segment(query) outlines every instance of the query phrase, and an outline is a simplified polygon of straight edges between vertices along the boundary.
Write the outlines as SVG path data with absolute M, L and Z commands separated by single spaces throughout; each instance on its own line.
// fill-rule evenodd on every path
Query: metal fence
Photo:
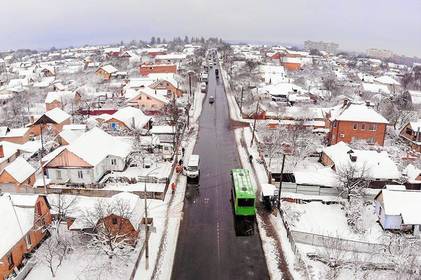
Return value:
M 334 188 L 327 188 L 314 185 L 300 185 L 295 183 L 287 182 L 283 182 L 281 192 L 285 192 L 296 193 L 307 195 L 329 196 L 336 196 L 340 195 L 338 189 Z M 276 184 L 279 186 L 279 183 Z
M 386 247 L 384 244 L 364 242 L 360 241 L 345 239 L 317 234 L 298 231 L 290 230 L 290 234 L 294 240 L 294 242 L 304 244 L 320 247 L 332 248 L 340 250 L 364 253 L 372 253 L 384 251 Z

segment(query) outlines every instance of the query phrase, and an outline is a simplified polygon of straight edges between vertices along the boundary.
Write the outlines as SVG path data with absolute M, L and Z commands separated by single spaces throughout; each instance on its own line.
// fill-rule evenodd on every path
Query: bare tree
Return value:
M 110 202 L 106 202 L 102 200 L 98 201 L 93 209 L 85 212 L 82 219 L 85 224 L 85 226 L 91 230 L 84 231 L 84 234 L 89 237 L 88 246 L 92 248 L 95 248 L 104 253 L 111 259 L 114 257 L 121 258 L 125 258 L 130 256 L 130 253 L 133 249 L 134 240 L 137 238 L 130 235 L 126 230 L 124 222 L 120 220 L 115 224 L 111 225 L 108 218 L 112 216 L 119 219 L 128 220 L 133 216 L 133 210 L 128 201 L 120 199 Z
M 78 197 L 76 196 L 58 194 L 53 196 L 49 199 L 49 202 L 51 209 L 54 214 L 54 223 L 55 221 L 58 225 L 60 224 L 73 213 L 78 210 L 77 209 Z
M 361 196 L 363 189 L 368 186 L 369 180 L 368 174 L 368 170 L 365 164 L 358 166 L 357 164 L 349 163 L 342 166 L 336 166 L 336 173 L 338 177 L 339 183 L 340 195 L 346 198 L 348 202 L 351 202 L 351 198 L 354 196 Z

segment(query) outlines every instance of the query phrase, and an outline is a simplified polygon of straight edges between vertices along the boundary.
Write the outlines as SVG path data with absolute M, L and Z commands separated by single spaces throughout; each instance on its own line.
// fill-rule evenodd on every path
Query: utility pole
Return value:
M 280 201 L 282 185 L 283 179 L 283 175 L 285 160 L 286 155 L 284 152 L 283 155 L 281 170 L 280 183 L 279 190 L 277 200 L 277 207 L 279 211 L 281 211 L 280 208 Z
M 241 91 L 240 106 L 240 112 L 242 115 L 242 111 L 243 99 L 243 86 L 241 87 Z
M 255 131 L 257 118 L 257 114 L 259 109 L 259 100 L 257 103 L 256 110 L 254 116 L 254 121 L 253 126 L 252 137 L 250 146 L 252 147 L 253 145 L 254 140 L 255 136 Z
M 147 204 L 147 192 L 146 181 L 145 179 L 144 186 L 144 198 L 145 210 L 144 208 L 145 214 L 145 219 L 144 217 L 145 225 L 145 265 L 145 269 L 148 270 L 149 264 L 149 225 L 148 221 Z
M 43 134 L 42 127 L 43 129 L 43 124 L 42 122 L 38 125 L 40 125 L 40 133 L 41 149 L 39 154 L 40 166 L 41 174 L 43 181 L 43 185 L 45 194 L 47 195 L 48 193 L 46 185 L 46 181 L 45 179 L 43 166 L 42 161 L 44 147 L 43 144 Z

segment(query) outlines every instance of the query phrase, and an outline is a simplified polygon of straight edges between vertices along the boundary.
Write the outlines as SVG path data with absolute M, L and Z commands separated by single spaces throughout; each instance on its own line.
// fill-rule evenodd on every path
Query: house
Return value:
M 13 272 L 18 275 L 26 270 L 25 266 L 30 264 L 28 253 L 33 253 L 43 240 L 48 233 L 45 229 L 45 226 L 51 223 L 50 205 L 44 196 L 35 194 L 26 195 L 18 194 L 20 195 L 0 194 L 0 216 L 3 225 L 0 228 L 1 243 L 0 244 L 0 279 L 7 279 Z M 25 275 L 21 275 L 22 280 Z
M 62 130 L 63 126 L 71 123 L 71 116 L 59 108 L 55 108 L 46 112 L 35 121 L 31 126 L 31 133 L 34 135 L 41 135 L 41 130 L 49 130 L 49 133 L 53 133 L 55 135 L 59 134 Z
M 158 126 L 153 126 L 149 131 L 151 135 L 156 137 L 158 138 L 160 143 L 170 143 L 172 144 L 174 142 L 174 138 L 176 130 L 175 126 L 165 125 L 156 125 Z
M 158 91 L 148 87 L 146 88 L 142 88 L 135 92 L 132 97 L 130 97 L 128 101 L 128 105 L 137 108 L 141 109 L 144 111 L 150 111 L 154 112 L 162 110 L 170 102 L 163 94 L 159 94 Z
M 396 185 L 390 185 L 380 191 L 378 195 L 374 198 L 375 210 L 379 222 L 384 230 L 390 230 L 413 231 L 414 236 L 419 236 L 421 229 L 421 216 L 419 216 L 421 204 L 421 191 L 412 191 L 406 190 L 404 186 Z
M 18 157 L 12 162 L 3 169 L 0 173 L 0 187 L 1 191 L 14 192 L 26 192 L 28 188 L 32 188 L 35 182 L 35 174 L 36 170 L 22 157 Z
M 4 141 L 0 142 L 0 171 L 4 169 L 7 165 L 15 160 L 20 154 L 19 149 L 20 145 L 12 142 L 11 142 Z
M 421 188 L 421 169 L 418 168 L 411 164 L 409 164 L 402 172 L 404 176 L 406 176 L 407 181 L 405 184 L 407 189 L 415 189 L 420 190 Z
M 149 127 L 152 118 L 144 114 L 140 109 L 132 107 L 125 107 L 120 109 L 112 115 L 111 115 L 109 119 L 105 120 L 105 121 L 109 126 L 111 130 L 115 130 L 126 129 L 131 130 L 140 129 L 144 129 Z
M 401 130 L 400 133 L 400 137 L 406 141 L 407 141 L 411 148 L 413 150 L 417 152 L 421 152 L 421 119 L 416 120 L 418 121 L 411 121 L 406 124 Z
M 328 140 L 329 144 L 332 145 L 342 141 L 343 142 L 350 143 L 354 141 L 365 141 L 370 144 L 374 144 L 383 146 L 384 144 L 386 129 L 388 122 L 383 116 L 378 113 L 370 106 L 363 104 L 358 104 L 352 103 L 347 100 L 345 100 L 343 105 L 334 107 L 331 111 L 326 114 L 326 125 L 329 129 Z
M 75 208 L 79 210 L 72 212 L 68 218 L 67 216 L 69 230 L 76 231 L 96 230 L 100 226 L 105 226 L 112 235 L 122 239 L 121 241 L 134 245 L 138 237 L 141 223 L 144 213 L 144 205 L 140 197 L 132 193 L 126 192 L 122 192 L 110 197 L 81 197 L 76 202 Z M 103 209 L 103 213 L 97 214 L 97 208 Z M 85 213 L 96 213 L 87 218 Z
M 113 74 L 118 72 L 118 69 L 117 69 L 113 66 L 109 64 L 99 67 L 96 71 L 96 75 L 101 78 L 105 80 L 110 80 Z
M 68 145 L 82 135 L 87 131 L 87 129 L 86 125 L 80 124 L 74 124 L 72 125 L 64 125 L 62 130 L 57 136 L 57 137 L 56 141 L 61 145 Z
M 81 97 L 80 93 L 71 91 L 56 91 L 52 92 L 48 92 L 45 101 L 46 111 L 52 110 L 52 109 L 57 108 L 64 109 L 65 104 L 72 104 L 72 103 L 76 106 L 80 103 Z
M 155 58 L 155 63 L 158 64 L 178 64 L 182 62 L 187 56 L 184 54 L 176 53 L 172 53 L 170 54 L 164 54 L 156 55 Z
M 173 73 L 175 74 L 177 70 L 177 66 L 174 64 L 143 64 L 139 66 L 139 72 L 141 76 L 146 76 L 152 73 Z
M 176 86 L 176 84 L 165 79 L 160 79 L 158 80 L 157 80 L 149 86 L 151 88 L 155 90 L 160 90 L 165 91 L 168 93 L 168 97 L 171 98 L 173 97 L 171 96 L 180 97 L 181 97 L 183 93 L 181 89 Z
M 0 141 L 5 141 L 14 143 L 19 144 L 23 144 L 27 142 L 31 138 L 31 134 L 32 134 L 31 130 L 28 126 L 23 128 L 12 128 L 14 129 L 7 128 L 6 133 L 0 135 Z
M 326 166 L 330 167 L 338 173 L 336 174 L 345 173 L 349 173 L 353 176 L 366 178 L 370 183 L 370 187 L 382 187 L 386 184 L 399 179 L 401 175 L 396 165 L 386 151 L 374 150 L 359 150 L 351 149 L 345 142 L 340 142 L 336 144 L 322 149 L 321 163 Z
M 126 159 L 131 151 L 131 145 L 115 137 L 108 134 L 99 128 L 94 127 L 71 143 L 67 146 L 63 146 L 59 152 L 50 152 L 54 155 L 47 155 L 44 167 L 48 177 L 52 183 L 61 184 L 68 184 L 87 185 L 96 183 L 106 174 L 111 171 L 122 171 L 126 166 Z
M 104 54 L 105 54 L 107 58 L 119 57 L 121 54 L 121 47 L 113 47 L 111 48 L 105 48 L 104 50 Z

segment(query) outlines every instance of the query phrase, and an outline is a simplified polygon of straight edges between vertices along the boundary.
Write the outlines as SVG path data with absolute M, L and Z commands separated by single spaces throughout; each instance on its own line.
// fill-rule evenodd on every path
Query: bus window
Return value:
M 241 207 L 254 207 L 254 199 L 238 199 L 238 206 Z

